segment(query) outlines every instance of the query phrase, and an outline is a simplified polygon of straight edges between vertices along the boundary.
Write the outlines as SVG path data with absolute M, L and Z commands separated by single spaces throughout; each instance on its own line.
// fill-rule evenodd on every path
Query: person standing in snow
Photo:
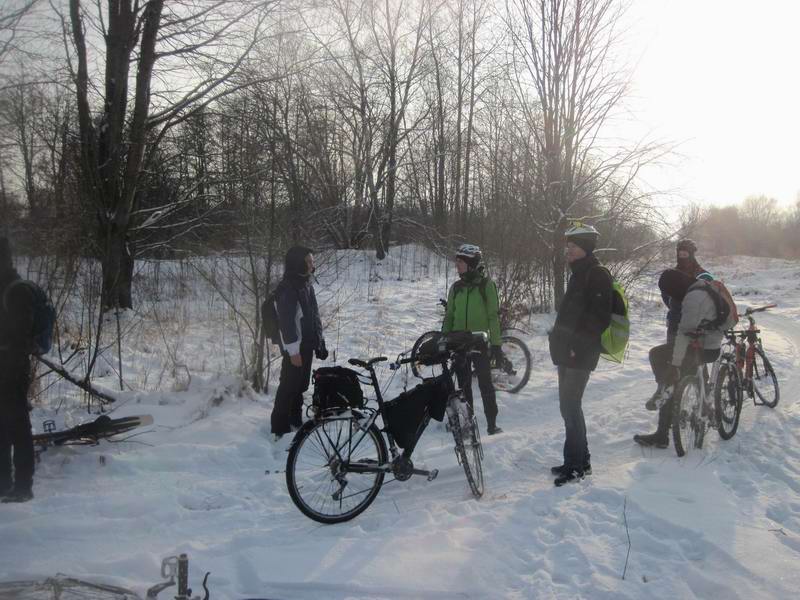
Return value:
M 302 424 L 303 393 L 309 388 L 312 362 L 314 354 L 320 361 L 328 358 L 317 301 L 311 279 L 315 269 L 312 249 L 296 245 L 286 252 L 283 278 L 275 291 L 275 304 L 278 321 L 282 359 L 280 379 L 271 416 L 271 431 L 276 440 Z
M 576 223 L 565 232 L 567 261 L 572 272 L 568 282 L 566 292 L 559 307 L 554 326 L 549 334 L 549 346 L 552 362 L 557 366 L 560 410 L 565 423 L 564 464 L 551 468 L 551 473 L 557 476 L 553 483 L 557 486 L 579 480 L 591 473 L 590 453 L 588 447 L 585 420 L 582 408 L 582 398 L 591 373 L 596 368 L 602 350 L 601 335 L 611 322 L 613 298 L 613 281 L 610 274 L 593 254 L 599 235 L 595 227 Z
M 485 273 L 481 251 L 478 246 L 470 244 L 462 244 L 456 252 L 455 263 L 459 278 L 449 289 L 447 307 L 442 327 L 443 334 L 455 331 L 487 332 L 491 347 L 491 356 L 484 355 L 466 362 L 465 367 L 456 373 L 459 385 L 464 390 L 469 406 L 473 407 L 471 376 L 473 360 L 475 365 L 489 436 L 503 432 L 496 422 L 498 413 L 496 395 L 491 376 L 491 360 L 498 361 L 502 359 L 500 324 L 499 317 L 499 299 L 496 285 Z
M 34 451 L 28 401 L 28 391 L 31 381 L 31 366 L 30 361 L 32 333 L 34 324 L 33 297 L 28 285 L 11 285 L 21 278 L 13 267 L 11 247 L 7 238 L 0 238 L 0 497 L 3 502 L 24 502 L 33 499 Z
M 702 328 L 704 322 L 709 323 L 717 318 L 717 306 L 711 294 L 706 288 L 709 284 L 704 272 L 697 280 L 677 269 L 668 269 L 659 278 L 659 287 L 681 302 L 681 315 L 674 342 L 654 347 L 650 352 L 650 362 L 659 386 L 666 390 L 676 384 L 681 377 L 692 372 L 698 366 L 693 360 L 694 354 L 687 351 L 692 340 L 688 334 Z M 668 437 L 673 411 L 673 395 L 669 392 L 660 407 L 657 429 L 653 434 L 634 435 L 634 441 L 642 446 L 666 448 L 669 442 Z M 724 334 L 722 328 L 705 329 L 702 339 L 702 362 L 707 363 L 714 362 L 720 354 L 720 348 Z

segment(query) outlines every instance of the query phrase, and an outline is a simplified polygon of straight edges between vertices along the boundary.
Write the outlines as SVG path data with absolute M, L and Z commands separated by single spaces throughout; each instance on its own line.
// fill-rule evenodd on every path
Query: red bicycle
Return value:
M 776 307 L 776 303 L 765 306 L 747 309 L 744 314 L 748 321 L 748 328 L 741 330 L 730 330 L 726 332 L 720 360 L 723 365 L 719 372 L 719 376 L 715 388 L 716 403 L 720 410 L 720 432 L 726 440 L 735 433 L 739 420 L 745 393 L 753 400 L 754 405 L 763 405 L 773 408 L 778 404 L 780 396 L 779 384 L 774 370 L 764 351 L 759 330 L 752 315 Z

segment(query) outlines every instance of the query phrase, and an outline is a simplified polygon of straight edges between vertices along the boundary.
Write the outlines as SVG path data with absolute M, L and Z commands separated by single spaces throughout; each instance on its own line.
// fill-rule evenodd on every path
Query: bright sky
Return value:
M 800 193 L 800 0 L 632 0 L 628 16 L 632 25 L 628 33 L 634 60 L 639 60 L 634 75 L 631 103 L 639 120 L 656 138 L 682 142 L 672 168 L 651 169 L 646 176 L 649 183 L 659 189 L 678 188 L 681 199 L 723 205 L 738 203 L 749 195 L 764 194 L 778 199 L 782 206 L 793 205 Z

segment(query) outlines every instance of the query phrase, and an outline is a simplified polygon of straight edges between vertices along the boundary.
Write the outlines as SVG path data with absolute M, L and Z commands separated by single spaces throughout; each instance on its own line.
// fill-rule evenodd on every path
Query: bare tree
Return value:
M 131 289 L 136 241 L 132 235 L 139 191 L 148 155 L 167 131 L 195 111 L 237 88 L 236 74 L 262 35 L 267 12 L 275 2 L 194 0 L 167 3 L 162 0 L 109 0 L 85 5 L 79 0 L 68 0 L 69 16 L 62 19 L 69 32 L 72 57 L 71 69 L 76 92 L 81 153 L 80 163 L 83 192 L 95 208 L 97 220 L 96 249 L 103 266 L 103 307 L 132 307 Z M 90 57 L 88 49 L 98 42 L 97 36 L 102 36 L 100 58 Z
M 624 209 L 624 204 L 607 197 L 614 194 L 629 201 L 639 197 L 636 193 L 619 195 L 620 186 L 625 191 L 633 185 L 641 167 L 661 155 L 665 150 L 656 144 L 638 144 L 631 148 L 609 148 L 601 136 L 603 131 L 619 108 L 627 90 L 626 74 L 614 61 L 613 51 L 618 42 L 618 27 L 622 9 L 618 0 L 508 0 L 507 13 L 513 45 L 518 102 L 526 110 L 526 120 L 535 137 L 543 163 L 535 179 L 536 192 L 541 201 L 530 218 L 537 231 L 551 246 L 556 303 L 564 295 L 565 263 L 561 249 L 564 232 L 572 218 L 608 218 L 611 209 Z

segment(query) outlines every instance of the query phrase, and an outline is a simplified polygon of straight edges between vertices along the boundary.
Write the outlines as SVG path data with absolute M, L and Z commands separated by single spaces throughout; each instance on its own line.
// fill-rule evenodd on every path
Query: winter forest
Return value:
M 277 598 L 713 598 L 788 598 L 799 582 L 800 506 L 797 394 L 789 386 L 800 363 L 798 264 L 800 257 L 800 198 L 789 208 L 766 194 L 727 199 L 723 206 L 678 200 L 644 175 L 672 162 L 681 149 L 676 139 L 620 136 L 620 124 L 631 118 L 629 101 L 635 60 L 624 43 L 631 25 L 621 0 L 1 0 L 0 5 L 0 235 L 13 241 L 17 270 L 46 290 L 58 313 L 51 359 L 74 383 L 38 364 L 30 395 L 34 430 L 47 418 L 72 427 L 100 408 L 89 389 L 114 395 L 121 414 L 153 414 L 154 430 L 118 445 L 43 454 L 36 475 L 43 503 L 0 517 L 0 581 L 41 578 L 63 572 L 132 588 L 142 596 L 167 555 L 189 552 L 197 593 L 204 570 L 217 571 L 217 599 L 271 594 Z M 438 302 L 455 278 L 453 250 L 466 241 L 480 246 L 505 311 L 503 326 L 520 325 L 533 357 L 532 381 L 520 395 L 497 395 L 508 436 L 484 444 L 488 496 L 476 503 L 467 493 L 445 428 L 430 433 L 419 461 L 444 464 L 440 480 L 388 490 L 356 525 L 316 528 L 292 507 L 282 480 L 287 446 L 269 442 L 267 420 L 280 368 L 280 351 L 265 338 L 260 307 L 281 276 L 285 251 L 297 243 L 315 249 L 320 310 L 333 360 L 403 353 L 422 332 L 442 325 Z M 643 405 L 652 382 L 646 352 L 663 338 L 663 314 L 656 273 L 672 264 L 676 240 L 696 239 L 705 265 L 723 275 L 737 302 L 785 302 L 764 320 L 765 345 L 774 350 L 784 395 L 775 411 L 746 405 L 735 441 L 715 441 L 699 463 L 678 462 L 672 451 L 634 450 L 630 437 L 652 425 Z M 577 496 L 554 495 L 550 479 L 533 470 L 558 458 L 563 431 L 546 338 L 570 276 L 564 253 L 564 232 L 575 222 L 591 223 L 601 233 L 597 255 L 629 292 L 634 332 L 625 365 L 600 369 L 586 414 L 597 463 L 609 471 Z M 399 394 L 411 382 L 386 371 L 381 380 Z M 121 552 L 102 528 L 130 541 Z M 781 459 L 773 463 L 768 444 L 781 446 Z M 768 556 L 774 564 L 751 566 L 749 560 Z

